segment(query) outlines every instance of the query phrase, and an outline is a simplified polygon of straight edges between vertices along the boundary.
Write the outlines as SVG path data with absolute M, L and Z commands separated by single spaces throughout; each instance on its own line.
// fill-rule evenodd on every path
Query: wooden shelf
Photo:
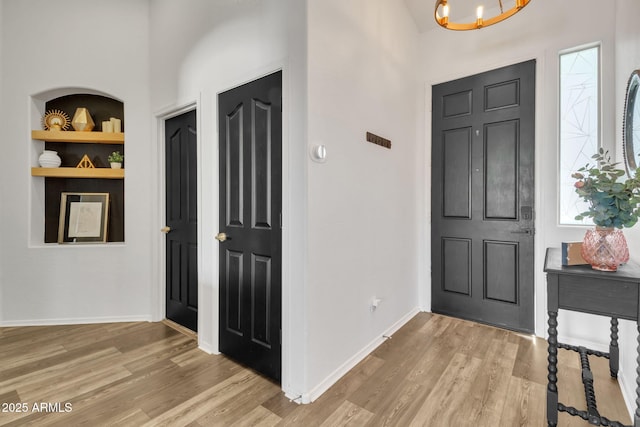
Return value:
M 90 178 L 113 179 L 124 179 L 124 169 L 98 168 L 76 168 L 70 167 L 48 168 L 32 167 L 31 171 L 31 175 L 37 177 L 68 178 Z
M 124 133 L 92 132 L 62 131 L 32 130 L 32 139 L 37 140 L 52 142 L 83 143 L 114 144 L 124 144 Z

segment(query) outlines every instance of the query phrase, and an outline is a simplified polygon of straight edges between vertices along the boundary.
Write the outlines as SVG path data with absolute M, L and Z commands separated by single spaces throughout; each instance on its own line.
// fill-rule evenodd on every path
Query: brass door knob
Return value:
M 163 226 L 165 227 L 162 227 L 160 231 L 163 233 L 167 234 L 168 233 L 171 231 L 171 227 L 167 226 Z
M 222 232 L 219 232 L 215 237 L 215 239 L 222 243 L 223 242 L 224 242 L 228 239 L 226 233 Z

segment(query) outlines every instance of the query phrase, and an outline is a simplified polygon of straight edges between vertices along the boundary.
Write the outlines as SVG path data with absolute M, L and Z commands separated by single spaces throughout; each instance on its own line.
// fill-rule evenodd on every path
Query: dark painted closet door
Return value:
M 220 312 L 219 347 L 221 352 L 278 381 L 281 374 L 281 225 L 282 181 L 281 177 L 282 161 L 281 147 L 282 131 L 281 94 L 282 78 L 279 72 L 219 95 L 220 197 L 219 231 L 220 249 Z
M 534 332 L 534 180 L 535 60 L 433 86 L 432 109 L 432 307 L 433 311 L 516 330 Z
M 166 236 L 166 317 L 171 320 L 192 330 L 197 332 L 198 288 L 197 238 L 197 155 L 196 112 L 195 110 L 165 121 L 166 172 L 166 224 L 170 229 Z

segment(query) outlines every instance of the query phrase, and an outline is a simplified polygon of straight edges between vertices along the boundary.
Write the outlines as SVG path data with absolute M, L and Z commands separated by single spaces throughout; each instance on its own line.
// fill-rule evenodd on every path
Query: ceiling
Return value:
M 438 27 L 434 19 L 434 14 L 435 0 L 404 0 L 407 7 L 414 20 L 419 31 L 422 33 L 429 31 Z

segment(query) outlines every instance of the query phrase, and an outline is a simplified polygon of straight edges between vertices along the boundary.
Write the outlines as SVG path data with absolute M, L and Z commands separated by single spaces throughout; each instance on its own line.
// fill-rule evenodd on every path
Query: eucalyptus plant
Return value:
M 576 216 L 576 220 L 582 220 L 586 218 L 592 218 L 594 224 L 601 227 L 628 228 L 632 227 L 637 223 L 640 216 L 640 167 L 633 176 L 629 177 L 624 170 L 616 168 L 619 163 L 612 163 L 609 154 L 601 148 L 598 153 L 592 156 L 595 161 L 594 166 L 588 163 L 571 176 L 578 180 L 574 185 L 579 196 L 589 204 L 588 210 Z

